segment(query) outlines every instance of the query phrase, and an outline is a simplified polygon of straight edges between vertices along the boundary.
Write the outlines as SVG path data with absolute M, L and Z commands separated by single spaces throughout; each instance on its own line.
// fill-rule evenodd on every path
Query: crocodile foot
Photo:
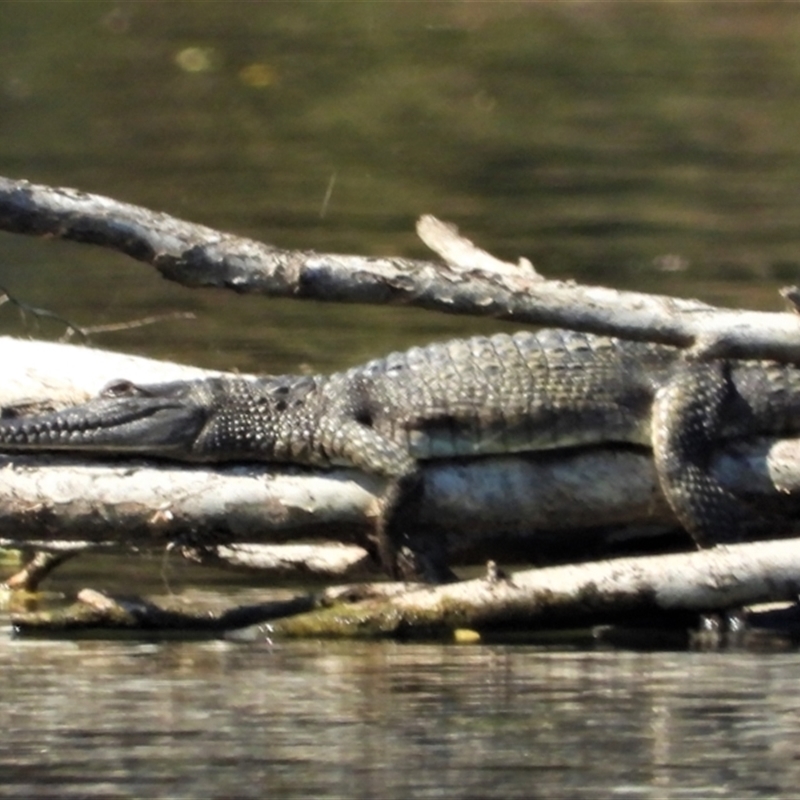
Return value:
M 378 523 L 378 550 L 383 567 L 392 578 L 399 580 L 437 584 L 453 582 L 459 580 L 447 564 L 447 551 L 445 537 L 430 531 L 418 532 L 419 514 L 424 493 L 424 481 L 420 470 L 392 481 L 387 488 L 382 501 L 382 510 Z

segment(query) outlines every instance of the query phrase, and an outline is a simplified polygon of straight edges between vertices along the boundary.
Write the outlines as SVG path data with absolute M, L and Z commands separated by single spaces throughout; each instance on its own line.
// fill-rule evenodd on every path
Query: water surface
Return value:
M 453 222 L 501 258 L 530 257 L 545 274 L 763 308 L 780 308 L 776 287 L 797 281 L 800 159 L 800 8 L 790 3 L 126 3 L 0 3 L 0 174 L 106 194 L 287 247 L 367 254 L 425 255 L 413 232 L 414 219 L 427 211 Z M 20 641 L 0 632 L 0 796 L 7 797 L 707 798 L 794 797 L 798 794 L 797 654 L 625 652 L 502 646 L 301 643 Z M 500 329 L 500 324 L 397 309 L 340 307 L 187 290 L 158 279 L 151 268 L 87 247 L 0 234 L 0 284 L 26 302 L 88 326 L 175 311 L 193 311 L 196 319 L 92 337 L 96 345 L 216 367 L 274 372 L 340 368 L 393 349 L 453 334 Z M 64 328 L 6 305 L 0 307 L 1 332 L 55 338 Z M 105 587 L 109 580 L 77 561 L 75 584 Z M 127 587 L 144 585 L 137 559 L 128 558 L 121 579 Z
M 680 798 L 796 796 L 798 778 L 798 701 L 794 690 L 800 659 L 797 655 L 577 652 L 508 647 L 338 643 L 259 644 L 205 643 L 18 642 L 0 642 L 5 701 L 4 737 L 0 749 L 0 796 L 232 798 L 243 797 L 430 798 L 592 798 L 611 797 Z

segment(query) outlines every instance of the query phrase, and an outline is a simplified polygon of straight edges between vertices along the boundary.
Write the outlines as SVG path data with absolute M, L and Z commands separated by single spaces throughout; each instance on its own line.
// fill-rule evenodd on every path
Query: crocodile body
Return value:
M 395 564 L 398 549 L 416 547 L 402 514 L 403 499 L 418 489 L 419 461 L 615 443 L 632 444 L 652 448 L 662 489 L 679 520 L 701 546 L 764 535 L 767 522 L 713 480 L 707 468 L 712 449 L 721 442 L 755 435 L 800 433 L 800 367 L 759 361 L 689 362 L 673 347 L 558 330 L 449 341 L 390 355 L 344 372 L 326 376 L 268 376 L 260 378 L 217 378 L 141 386 L 120 381 L 86 404 L 50 414 L 0 418 L 0 450 L 64 450 L 146 455 L 201 462 L 254 460 L 322 466 L 349 466 L 390 478 L 385 511 L 382 554 L 391 573 L 404 572 Z

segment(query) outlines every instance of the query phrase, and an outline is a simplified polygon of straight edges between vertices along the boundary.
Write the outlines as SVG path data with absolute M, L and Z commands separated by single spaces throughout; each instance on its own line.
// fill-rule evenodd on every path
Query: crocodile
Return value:
M 679 522 L 701 547 L 767 536 L 773 523 L 719 484 L 710 473 L 709 460 L 716 445 L 739 438 L 800 433 L 800 367 L 756 360 L 691 361 L 676 347 L 556 329 L 453 340 L 392 354 L 337 374 L 302 376 L 218 377 L 145 385 L 118 380 L 84 404 L 49 413 L 17 416 L 10 410 L 0 416 L 0 450 L 46 450 L 149 456 L 192 462 L 261 461 L 322 467 L 345 466 L 382 476 L 387 480 L 377 535 L 379 556 L 390 576 L 440 581 L 452 579 L 442 542 L 415 535 L 409 501 L 424 490 L 420 465 L 427 461 L 622 443 L 651 449 L 661 487 Z

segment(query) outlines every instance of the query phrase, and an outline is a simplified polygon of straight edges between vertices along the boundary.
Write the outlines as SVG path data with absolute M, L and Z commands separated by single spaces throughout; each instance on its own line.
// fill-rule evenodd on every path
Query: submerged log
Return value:
M 494 576 L 408 592 L 392 598 L 373 600 L 297 615 L 272 622 L 266 629 L 269 637 L 365 637 L 420 638 L 449 636 L 458 630 L 493 631 L 511 628 L 535 631 L 547 627 L 593 624 L 619 618 L 680 612 L 706 612 L 778 600 L 795 601 L 800 591 L 800 538 L 720 547 L 689 553 L 618 559 L 516 572 L 508 578 Z
M 19 635 L 57 635 L 99 628 L 151 633 L 218 636 L 234 634 L 236 639 L 341 638 L 443 639 L 470 642 L 528 632 L 639 622 L 642 630 L 662 624 L 686 626 L 701 614 L 779 600 L 795 602 L 800 590 L 800 538 L 721 547 L 691 553 L 615 559 L 504 574 L 491 566 L 484 577 L 438 587 L 392 584 L 339 587 L 320 594 L 300 595 L 292 599 L 238 607 L 220 614 L 165 609 L 138 597 L 116 597 L 88 590 L 79 593 L 77 604 L 68 609 L 14 615 L 12 622 Z M 774 617 L 767 622 L 776 638 L 798 636 L 797 611 L 776 620 L 777 612 L 755 612 L 750 619 Z M 724 645 L 724 637 L 699 635 L 696 639 L 702 647 Z M 604 628 L 599 635 L 606 643 L 613 641 Z

